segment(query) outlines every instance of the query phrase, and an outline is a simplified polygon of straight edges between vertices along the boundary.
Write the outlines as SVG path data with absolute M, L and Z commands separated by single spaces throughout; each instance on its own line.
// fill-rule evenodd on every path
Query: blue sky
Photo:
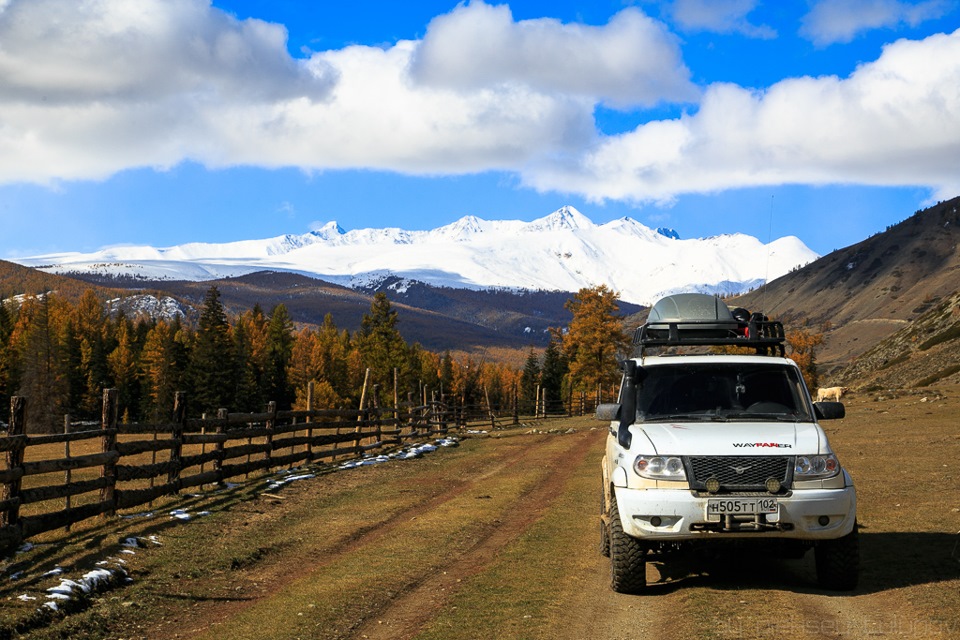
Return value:
M 599 223 L 625 216 L 693 238 L 740 231 L 767 240 L 794 234 L 820 254 L 858 242 L 938 200 L 960 195 L 960 9 L 956 0 L 817 0 L 527 1 L 510 4 L 355 0 L 351 2 L 153 0 L 77 3 L 71 0 L 0 0 L 0 259 L 126 244 L 174 245 L 192 241 L 221 242 L 302 233 L 334 219 L 346 230 L 370 227 L 434 228 L 469 214 L 488 219 L 535 219 L 569 203 Z

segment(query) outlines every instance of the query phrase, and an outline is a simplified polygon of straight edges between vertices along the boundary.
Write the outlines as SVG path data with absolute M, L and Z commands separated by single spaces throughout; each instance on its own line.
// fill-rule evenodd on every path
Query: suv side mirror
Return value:
M 622 405 L 618 403 L 611 403 L 607 404 L 601 404 L 596 407 L 596 419 L 609 422 L 614 421 L 619 421 L 620 417 L 621 407 Z
M 841 419 L 845 417 L 845 407 L 842 402 L 824 401 L 822 402 L 814 402 L 815 413 L 817 418 L 826 420 L 835 419 Z

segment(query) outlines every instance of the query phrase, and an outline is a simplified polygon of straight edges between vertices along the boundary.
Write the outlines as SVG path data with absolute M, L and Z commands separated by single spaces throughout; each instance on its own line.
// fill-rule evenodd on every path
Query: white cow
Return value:
M 832 399 L 835 401 L 840 401 L 841 397 L 849 390 L 847 387 L 831 387 L 829 388 L 819 388 L 817 394 L 817 402 Z

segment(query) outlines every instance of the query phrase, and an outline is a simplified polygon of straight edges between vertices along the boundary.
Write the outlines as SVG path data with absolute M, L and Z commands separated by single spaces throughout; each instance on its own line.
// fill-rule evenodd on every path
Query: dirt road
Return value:
M 862 558 L 861 585 L 853 593 L 829 593 L 816 588 L 812 554 L 800 560 L 778 560 L 741 552 L 705 568 L 677 562 L 648 568 L 649 593 L 639 597 L 616 594 L 609 589 L 608 560 L 598 553 L 599 465 L 605 431 L 591 420 L 572 420 L 525 427 L 496 437 L 465 439 L 460 446 L 418 459 L 343 471 L 295 483 L 265 496 L 256 481 L 231 493 L 195 497 L 191 507 L 211 513 L 188 524 L 162 522 L 118 523 L 114 532 L 95 533 L 104 550 L 121 534 L 156 535 L 161 543 L 130 558 L 132 584 L 92 602 L 88 609 L 29 632 L 23 637 L 122 638 L 547 638 L 565 640 L 588 638 L 960 638 L 960 479 L 956 471 L 960 440 L 954 424 L 960 388 L 941 395 L 849 399 L 847 419 L 829 425 L 831 442 L 859 485 Z M 55 543 L 63 554 L 83 547 L 85 551 L 59 563 L 68 569 L 94 558 L 92 533 L 77 533 Z M 10 604 L 17 595 L 8 588 L 0 594 Z

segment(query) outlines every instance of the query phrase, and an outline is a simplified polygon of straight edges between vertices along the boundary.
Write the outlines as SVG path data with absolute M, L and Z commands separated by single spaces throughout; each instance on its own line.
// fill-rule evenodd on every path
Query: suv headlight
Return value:
M 684 466 L 680 457 L 674 456 L 651 456 L 639 455 L 634 462 L 634 469 L 638 475 L 649 479 L 670 480 L 686 480 Z
M 795 479 L 801 480 L 820 479 L 829 478 L 838 474 L 840 470 L 840 466 L 839 462 L 834 454 L 826 455 L 804 456 L 797 456 L 795 466 L 794 475 Z

